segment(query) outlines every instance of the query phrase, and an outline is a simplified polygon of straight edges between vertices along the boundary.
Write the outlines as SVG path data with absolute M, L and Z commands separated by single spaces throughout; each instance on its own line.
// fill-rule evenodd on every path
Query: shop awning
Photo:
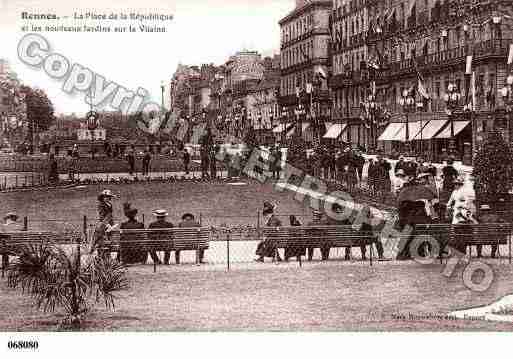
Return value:
M 272 132 L 275 133 L 280 133 L 284 132 L 287 128 L 289 128 L 291 124 L 289 123 L 284 123 L 286 124 L 281 124 L 275 127 Z
M 408 126 L 408 140 L 412 140 L 420 131 L 421 126 L 421 122 L 419 121 L 417 122 L 409 122 L 407 123 L 409 124 L 403 123 L 400 129 L 396 134 L 393 140 L 397 141 L 406 142 L 407 138 L 406 127 L 407 124 Z
M 390 123 L 385 130 L 378 139 L 378 141 L 391 141 L 395 139 L 395 136 L 399 131 L 404 124 L 405 123 L 396 122 L 394 123 Z
M 455 136 L 459 134 L 470 122 L 471 121 L 454 121 L 454 134 Z M 449 123 L 446 127 L 440 134 L 435 137 L 438 139 L 447 139 L 451 138 L 451 124 Z
M 346 129 L 347 125 L 345 124 L 333 124 L 328 130 L 326 134 L 322 137 L 328 139 L 335 139 L 339 137 L 342 132 Z
M 422 130 L 422 132 L 418 131 L 420 132 L 412 139 L 417 140 L 428 140 L 433 138 L 443 127 L 447 122 L 447 120 L 430 120 Z

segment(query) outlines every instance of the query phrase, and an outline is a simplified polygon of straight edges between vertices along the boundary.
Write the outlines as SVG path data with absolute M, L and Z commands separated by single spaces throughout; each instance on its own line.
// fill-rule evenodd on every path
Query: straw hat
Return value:
M 106 189 L 104 190 L 100 193 L 100 196 L 104 197 L 108 197 L 112 198 L 116 197 L 111 190 Z
M 153 215 L 158 218 L 166 217 L 168 216 L 168 212 L 165 210 L 163 209 L 153 210 Z
M 491 210 L 491 207 L 488 205 L 481 205 L 480 208 L 480 210 Z

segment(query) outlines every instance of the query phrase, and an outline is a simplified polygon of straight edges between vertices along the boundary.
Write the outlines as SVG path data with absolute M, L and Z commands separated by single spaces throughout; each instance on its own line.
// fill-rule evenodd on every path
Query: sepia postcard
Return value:
M 513 332 L 513 2 L 509 0 L 134 0 L 117 1 L 0 0 L 0 345 L 8 357 L 23 352 L 45 357 L 67 337 L 71 353 L 82 343 L 79 353 L 116 353 L 122 347 L 126 356 L 173 342 L 196 355 L 244 355 L 252 345 L 255 357 L 265 347 L 274 355 L 332 355 L 334 343 L 354 343 L 347 355 L 381 356 L 381 346 L 417 350 L 425 341 L 385 343 L 383 333 L 445 333 L 432 338 L 447 355 L 453 333 Z M 472 351 L 473 336 L 460 344 L 475 356 L 492 344 L 484 342 Z M 324 333 L 317 345 L 308 335 Z M 208 332 L 231 334 L 216 340 Z M 268 333 L 261 343 L 256 333 Z M 253 334 L 238 341 L 237 334 Z M 357 349 L 370 347 L 365 355 Z M 198 337 L 180 336 L 192 332 Z

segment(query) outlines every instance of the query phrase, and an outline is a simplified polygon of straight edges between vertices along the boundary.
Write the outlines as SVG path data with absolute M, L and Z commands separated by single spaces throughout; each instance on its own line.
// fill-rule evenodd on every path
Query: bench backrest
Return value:
M 488 223 L 482 223 L 478 224 L 457 224 L 452 226 L 451 236 L 454 241 L 462 241 L 469 245 L 488 245 L 499 244 L 503 245 L 508 243 L 508 239 L 512 232 L 512 225 L 509 223 L 498 223 L 494 224 Z
M 125 230 L 121 230 L 112 234 L 110 238 L 105 241 L 105 245 L 118 246 L 125 248 L 135 248 L 141 250 L 154 250 L 158 251 L 167 250 L 185 250 L 208 249 L 209 245 L 209 229 L 201 227 L 193 227 L 189 228 L 155 229 Z
M 356 246 L 365 245 L 373 243 L 375 237 L 374 233 L 367 231 L 357 231 L 351 226 L 310 226 L 306 227 L 264 227 L 263 234 L 265 239 L 273 242 L 277 247 L 282 247 L 298 245 L 309 246 L 329 246 L 333 247 L 342 246 Z

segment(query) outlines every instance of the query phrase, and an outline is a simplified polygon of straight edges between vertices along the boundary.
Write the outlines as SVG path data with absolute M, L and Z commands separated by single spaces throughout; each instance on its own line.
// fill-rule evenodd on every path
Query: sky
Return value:
M 173 20 L 154 24 L 167 27 L 167 33 L 69 33 L 41 32 L 51 45 L 51 51 L 65 56 L 72 64 L 76 63 L 89 68 L 107 79 L 134 91 L 141 87 L 148 90 L 155 101 L 160 103 L 162 81 L 168 82 L 179 63 L 194 65 L 205 63 L 223 64 L 231 55 L 243 49 L 260 51 L 265 57 L 279 52 L 280 31 L 278 21 L 294 8 L 295 0 L 109 0 L 67 1 L 47 0 L 0 0 L 0 58 L 9 59 L 12 68 L 24 84 L 44 89 L 52 101 L 57 113 L 73 113 L 82 114 L 90 108 L 84 101 L 84 94 L 69 95 L 61 90 L 63 82 L 54 80 L 48 76 L 44 70 L 28 66 L 19 60 L 17 54 L 18 43 L 26 33 L 21 30 L 22 25 L 71 25 L 84 24 L 91 26 L 102 24 L 96 21 L 82 22 L 74 19 L 74 14 L 84 14 L 89 11 L 100 14 L 120 13 L 156 13 L 174 16 Z M 56 14 L 61 20 L 22 20 L 22 12 L 37 14 Z M 121 26 L 129 23 L 116 22 Z M 103 25 L 115 23 L 104 21 Z M 132 25 L 139 25 L 132 20 Z

